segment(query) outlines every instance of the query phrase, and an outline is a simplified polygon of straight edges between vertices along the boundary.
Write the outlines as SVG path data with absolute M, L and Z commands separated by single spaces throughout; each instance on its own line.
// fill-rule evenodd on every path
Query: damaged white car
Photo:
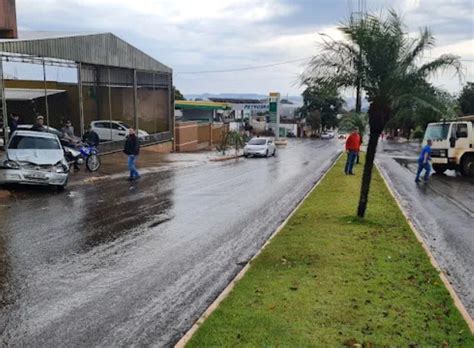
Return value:
M 5 150 L 5 152 L 0 158 L 0 184 L 13 184 L 11 183 L 38 185 L 49 185 L 54 186 L 61 190 L 67 185 L 69 173 L 69 166 L 64 156 L 64 152 L 61 144 L 57 136 L 53 134 L 45 132 L 27 131 L 15 131 Z

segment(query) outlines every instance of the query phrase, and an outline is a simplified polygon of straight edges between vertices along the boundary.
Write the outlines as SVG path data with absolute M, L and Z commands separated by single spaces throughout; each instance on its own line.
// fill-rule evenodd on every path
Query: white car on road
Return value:
M 64 156 L 64 152 L 58 137 L 54 134 L 46 132 L 16 130 L 7 145 L 5 153 L 0 158 L 0 184 L 8 184 L 13 183 L 39 185 L 50 185 L 55 186 L 59 189 L 63 189 L 67 184 L 69 173 L 69 166 Z
M 244 147 L 244 157 L 253 156 L 261 156 L 266 157 L 271 156 L 275 156 L 276 152 L 276 148 L 274 143 L 272 139 L 259 137 L 255 137 L 250 140 Z
M 320 138 L 323 139 L 331 139 L 332 137 L 330 133 L 328 132 L 322 132 Z
M 128 134 L 128 130 L 130 127 L 125 123 L 121 121 L 100 120 L 91 122 L 91 126 L 92 130 L 98 134 L 100 141 L 117 141 L 124 140 Z M 143 139 L 150 134 L 143 130 L 138 130 L 137 134 L 138 138 Z

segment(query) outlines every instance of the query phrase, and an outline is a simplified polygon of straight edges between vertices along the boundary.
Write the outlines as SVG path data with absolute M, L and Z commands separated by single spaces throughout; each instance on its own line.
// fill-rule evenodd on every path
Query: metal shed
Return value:
M 85 125 L 84 110 L 84 87 L 91 86 L 98 89 L 96 93 L 101 95 L 103 104 L 107 101 L 109 118 L 112 119 L 112 95 L 113 89 L 121 89 L 122 98 L 127 95 L 126 99 L 120 101 L 122 108 L 133 113 L 133 124 L 137 129 L 142 121 L 139 105 L 144 99 L 149 104 L 144 107 L 151 116 L 147 120 L 151 124 L 154 115 L 160 115 L 161 128 L 155 127 L 148 140 L 152 143 L 173 140 L 174 114 L 172 79 L 172 69 L 158 61 L 111 33 L 66 33 L 44 32 L 19 32 L 19 39 L 0 39 L 0 89 L 1 105 L 0 116 L 4 122 L 4 137 L 8 137 L 7 126 L 7 106 L 5 96 L 5 83 L 3 71 L 4 62 L 15 62 L 42 65 L 44 74 L 44 95 L 46 102 L 46 119 L 49 123 L 48 96 L 48 89 L 46 77 L 46 65 L 77 68 L 77 85 L 79 118 L 81 136 L 84 132 Z M 139 93 L 143 94 L 144 98 L 138 98 Z M 160 92 L 159 98 L 154 92 Z M 157 105 L 156 99 L 161 99 Z M 166 113 L 166 124 L 164 119 Z

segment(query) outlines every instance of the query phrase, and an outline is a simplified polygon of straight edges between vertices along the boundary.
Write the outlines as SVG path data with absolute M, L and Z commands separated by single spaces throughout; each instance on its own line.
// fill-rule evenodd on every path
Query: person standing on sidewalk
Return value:
M 358 133 L 357 129 L 353 129 L 346 141 L 345 148 L 348 155 L 345 167 L 345 174 L 348 175 L 354 175 L 353 171 L 353 167 L 358 153 L 360 149 L 360 137 Z
M 427 146 L 426 144 L 422 149 L 422 150 L 418 159 L 418 168 L 415 180 L 416 184 L 420 182 L 420 177 L 423 170 L 425 170 L 424 181 L 426 183 L 428 182 L 431 169 L 429 161 L 431 160 L 431 152 L 432 140 L 428 138 L 427 142 Z
M 130 173 L 129 181 L 139 180 L 140 176 L 136 168 L 136 161 L 139 154 L 140 145 L 138 137 L 137 137 L 133 128 L 130 128 L 128 135 L 126 139 L 124 148 L 124 152 L 128 157 L 128 166 Z

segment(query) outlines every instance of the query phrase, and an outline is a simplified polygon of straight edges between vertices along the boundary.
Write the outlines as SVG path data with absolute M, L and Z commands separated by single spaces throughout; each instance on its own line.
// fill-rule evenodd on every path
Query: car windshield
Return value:
M 54 149 L 55 150 L 60 149 L 60 143 L 54 139 L 49 138 L 39 137 L 20 135 L 15 135 L 10 142 L 9 149 L 43 149 L 50 150 Z
M 426 130 L 424 139 L 441 140 L 447 139 L 450 125 L 448 124 L 429 124 Z
M 121 122 L 119 122 L 119 124 L 128 129 L 132 128 L 131 127 L 125 123 Z
M 250 145 L 265 145 L 266 143 L 266 139 L 252 139 L 247 143 Z

